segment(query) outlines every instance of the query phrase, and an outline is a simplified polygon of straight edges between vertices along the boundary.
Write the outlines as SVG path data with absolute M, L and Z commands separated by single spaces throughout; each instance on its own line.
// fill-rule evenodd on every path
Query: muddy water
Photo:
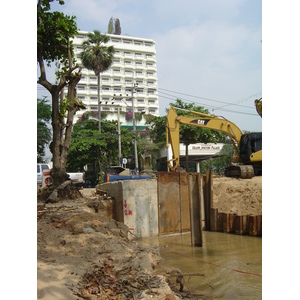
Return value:
M 184 273 L 203 273 L 205 277 L 198 276 L 194 277 L 185 277 L 184 282 L 187 288 L 194 293 L 198 293 L 203 295 L 202 299 L 262 299 L 262 238 L 214 232 L 209 232 L 203 231 L 203 247 L 192 247 L 190 233 L 164 236 L 153 238 L 144 239 L 140 242 L 145 245 L 154 245 L 159 246 L 161 256 L 165 261 L 166 267 L 178 268 Z

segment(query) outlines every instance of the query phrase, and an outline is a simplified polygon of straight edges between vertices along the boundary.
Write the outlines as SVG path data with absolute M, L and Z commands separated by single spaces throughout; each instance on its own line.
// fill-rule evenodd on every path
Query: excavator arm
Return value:
M 233 162 L 238 162 L 240 158 L 240 155 L 238 146 L 241 139 L 242 133 L 240 129 L 233 123 L 223 118 L 215 117 L 217 116 L 202 113 L 190 110 L 184 110 L 196 116 L 177 115 L 175 108 L 172 105 L 167 115 L 166 124 L 166 134 L 167 138 L 166 143 L 166 147 L 170 146 L 169 145 L 169 139 L 171 145 L 173 154 L 173 158 L 167 162 L 168 166 L 172 171 L 176 171 L 180 167 L 179 160 L 179 125 L 182 124 L 219 131 L 224 133 L 229 136 L 235 150 L 236 155 Z

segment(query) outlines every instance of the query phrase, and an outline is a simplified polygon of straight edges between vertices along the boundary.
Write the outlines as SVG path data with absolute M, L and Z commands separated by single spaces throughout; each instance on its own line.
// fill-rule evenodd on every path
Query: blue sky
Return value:
M 79 30 L 90 31 L 97 29 L 106 34 L 110 17 L 119 18 L 123 35 L 153 39 L 156 43 L 160 116 L 166 115 L 165 109 L 178 97 L 185 102 L 191 102 L 209 109 L 211 113 L 222 116 L 234 122 L 241 130 L 254 131 L 262 131 L 262 119 L 257 115 L 254 105 L 254 99 L 262 97 L 262 0 L 188 0 L 184 1 L 172 0 L 66 0 L 63 6 L 57 4 L 53 5 L 53 9 L 62 11 L 66 14 L 75 16 Z M 42 89 L 38 86 L 38 95 Z

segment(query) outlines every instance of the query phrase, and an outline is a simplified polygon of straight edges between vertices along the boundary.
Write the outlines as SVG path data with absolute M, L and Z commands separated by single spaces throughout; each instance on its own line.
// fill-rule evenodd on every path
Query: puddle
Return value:
M 203 231 L 203 247 L 191 247 L 191 233 L 145 238 L 139 242 L 143 245 L 154 245 L 159 246 L 161 256 L 165 261 L 165 266 L 180 269 L 182 273 L 203 273 L 205 277 L 198 276 L 184 277 L 184 284 L 191 292 L 204 295 L 203 299 L 262 299 L 262 238 L 215 232 L 211 232 Z

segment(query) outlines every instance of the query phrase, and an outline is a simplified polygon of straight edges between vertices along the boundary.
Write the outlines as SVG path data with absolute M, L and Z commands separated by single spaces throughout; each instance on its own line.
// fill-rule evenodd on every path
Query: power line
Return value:
M 221 107 L 221 108 L 217 108 L 214 106 L 207 104 L 205 104 L 194 101 L 188 100 L 190 99 L 181 98 L 181 100 L 185 100 L 184 101 L 193 103 L 207 107 L 213 111 L 215 110 L 219 110 L 227 112 L 237 113 L 241 114 L 250 115 L 256 116 L 258 114 L 238 111 L 226 109 L 223 109 L 223 107 L 225 107 L 230 105 L 233 103 L 228 103 L 224 102 L 222 102 L 227 104 Z M 170 99 L 168 100 L 176 101 L 177 97 L 173 95 L 171 95 L 167 93 L 161 92 L 159 92 L 161 98 Z M 232 104 L 241 107 L 253 109 L 255 109 L 254 107 L 244 106 L 245 105 Z M 246 99 L 249 100 L 251 96 Z M 166 95 L 170 97 L 163 96 Z M 202 97 L 197 97 L 200 98 Z M 238 100 L 241 101 L 243 100 Z M 194 97 L 196 97 L 195 95 Z M 243 101 L 245 101 L 244 99 Z
M 231 103 L 228 103 L 222 106 L 213 108 L 213 110 L 223 110 L 223 108 L 227 106 L 231 106 L 233 105 L 235 106 L 246 107 L 248 106 L 244 106 L 237 103 L 242 103 L 246 101 L 249 101 L 251 98 L 256 97 L 261 94 L 258 93 L 253 95 L 252 95 L 242 99 L 236 101 Z M 254 105 L 253 107 L 249 107 L 247 108 L 255 109 Z
M 237 104 L 248 100 L 256 95 L 258 95 L 258 93 L 250 96 L 245 99 L 239 100 L 235 102 L 231 103 L 232 102 L 227 102 L 214 99 L 202 97 L 201 96 L 197 96 L 184 93 L 173 91 L 162 88 L 158 88 L 158 90 L 162 90 L 177 94 L 179 94 L 190 97 L 201 99 L 213 102 L 223 103 L 224 105 L 225 106 L 230 105 L 234 105 L 242 107 L 254 109 L 254 107 L 251 107 Z M 165 93 L 163 93 L 166 94 L 168 95 L 170 94 Z M 188 100 L 191 102 L 193 101 Z M 173 96 L 174 95 L 170 95 L 171 96 Z M 162 93 L 164 92 L 160 92 Z
M 213 102 L 224 103 L 222 104 L 225 104 L 220 107 L 216 107 L 216 106 L 204 103 L 200 103 L 195 101 L 190 100 L 186 98 L 179 98 L 182 100 L 186 102 L 194 103 L 208 108 L 212 110 L 212 111 L 219 110 L 227 112 L 236 113 L 247 115 L 251 115 L 256 116 L 258 115 L 255 113 L 250 113 L 232 110 L 224 109 L 223 108 L 227 106 L 232 106 L 232 105 L 236 106 L 253 110 L 255 109 L 255 107 L 242 105 L 238 104 L 249 100 L 253 97 L 258 95 L 258 93 L 236 101 L 232 103 L 218 100 L 189 94 L 170 90 L 162 88 L 157 88 L 158 92 L 158 96 L 161 98 L 167 99 L 172 101 L 176 101 L 178 97 L 174 95 L 168 93 L 180 94 L 186 96 Z M 140 84 L 139 87 L 144 87 L 151 88 L 151 86 L 143 84 Z M 170 93 L 162 92 L 166 91 Z
M 179 94 L 190 97 L 195 98 L 196 98 L 209 101 L 214 102 L 216 102 L 225 104 L 229 104 L 229 102 L 222 101 L 214 99 L 204 97 L 200 96 L 193 95 L 179 92 L 175 91 L 168 90 L 163 88 L 158 88 L 158 90 L 162 90 L 167 91 L 173 93 Z

